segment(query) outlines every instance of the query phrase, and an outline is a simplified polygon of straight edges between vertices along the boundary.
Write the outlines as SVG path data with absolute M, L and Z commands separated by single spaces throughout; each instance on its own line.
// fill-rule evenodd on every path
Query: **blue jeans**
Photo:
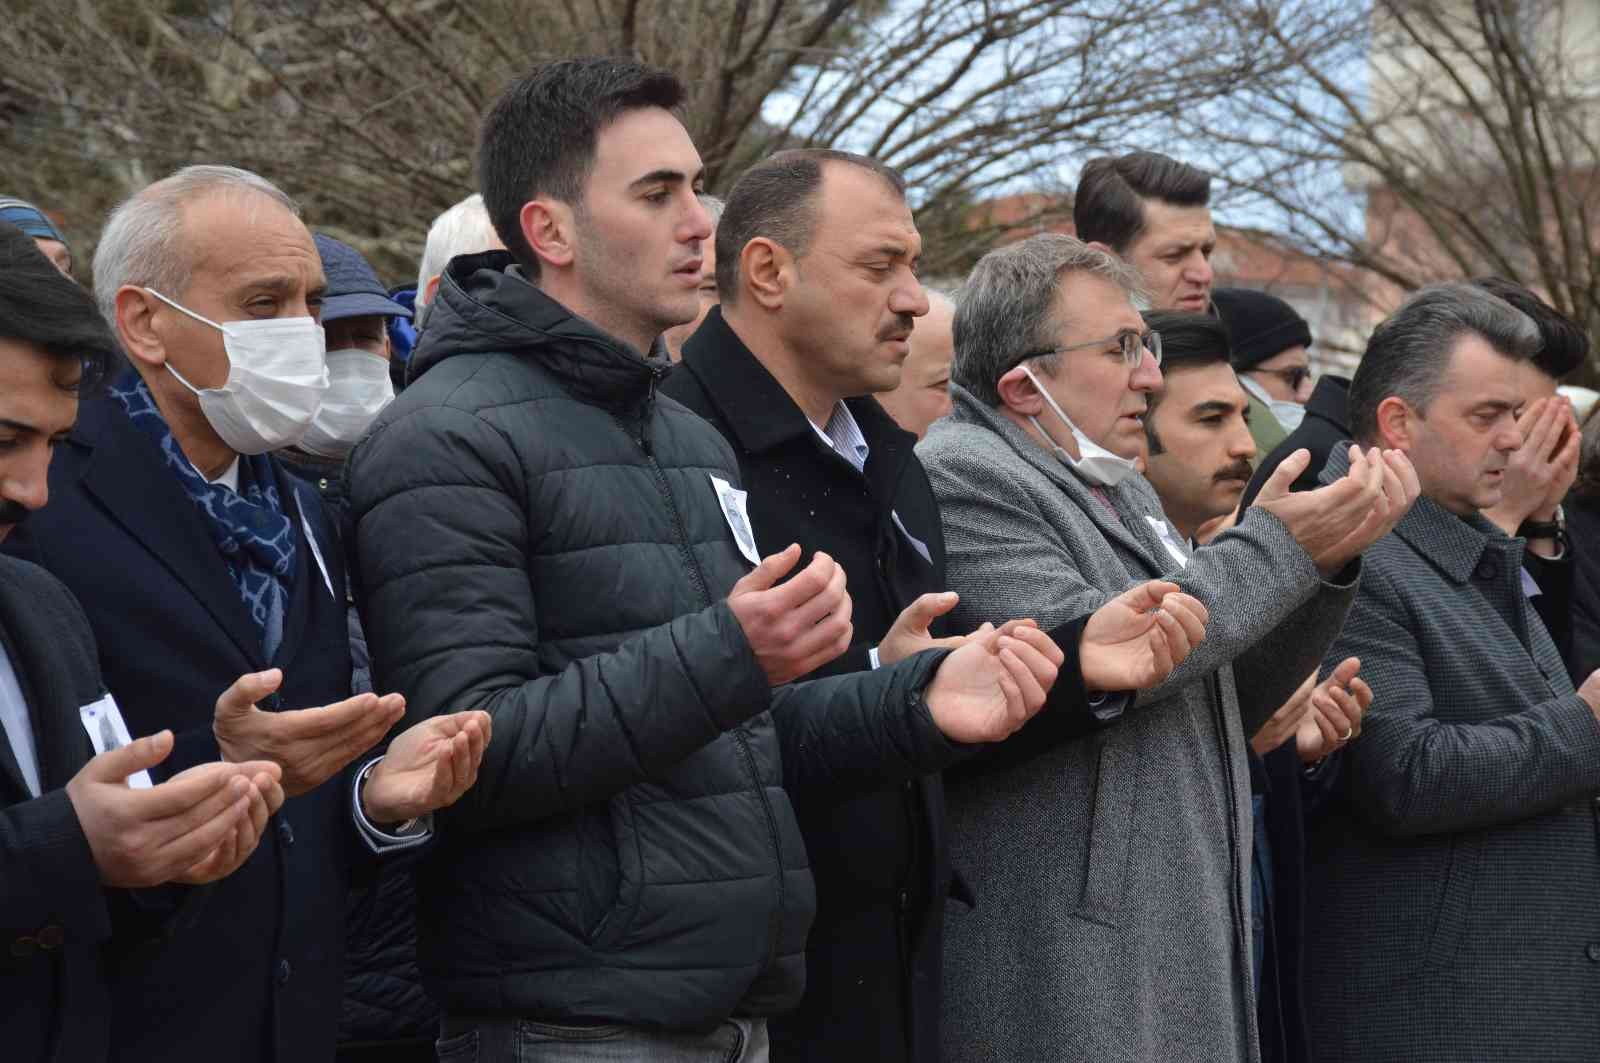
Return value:
M 769 1063 L 767 1030 L 765 1019 L 728 1019 L 708 1033 L 666 1032 L 616 1025 L 569 1026 L 528 1019 L 447 1015 L 442 1021 L 437 1049 L 439 1063 L 632 1063 L 639 1060 L 654 1063 Z

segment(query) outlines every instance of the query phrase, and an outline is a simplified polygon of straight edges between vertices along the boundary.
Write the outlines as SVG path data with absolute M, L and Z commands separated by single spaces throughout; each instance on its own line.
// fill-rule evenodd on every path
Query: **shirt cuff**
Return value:
M 869 649 L 868 656 L 871 669 L 876 670 L 880 668 L 879 651 L 876 646 Z
M 1132 693 L 1127 691 L 1113 692 L 1087 691 L 1087 706 L 1092 716 L 1101 724 L 1111 723 L 1123 715 L 1132 702 Z
M 432 814 L 428 814 L 403 826 L 401 830 L 392 833 L 381 830 L 370 822 L 365 813 L 361 799 L 362 789 L 371 771 L 384 758 L 380 755 L 370 761 L 357 773 L 352 793 L 352 803 L 355 820 L 363 840 L 374 853 L 397 851 L 416 847 L 430 840 L 433 831 Z

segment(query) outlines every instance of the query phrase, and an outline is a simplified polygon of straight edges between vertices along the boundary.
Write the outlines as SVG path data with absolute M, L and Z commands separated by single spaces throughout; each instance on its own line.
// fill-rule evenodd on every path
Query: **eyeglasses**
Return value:
M 1114 342 L 1118 344 L 1123 362 L 1129 369 L 1137 369 L 1142 362 L 1144 354 L 1148 352 L 1158 367 L 1162 362 L 1162 346 L 1160 333 L 1148 330 L 1142 334 L 1131 329 L 1123 329 L 1113 336 L 1099 340 L 1031 352 L 1016 359 L 1013 365 L 1036 358 L 1096 347 L 1105 347 Z
M 1303 384 L 1311 380 L 1313 374 L 1311 369 L 1307 366 L 1296 366 L 1291 368 L 1281 369 L 1268 369 L 1256 368 L 1247 371 L 1279 377 L 1289 387 L 1291 391 L 1298 392 Z

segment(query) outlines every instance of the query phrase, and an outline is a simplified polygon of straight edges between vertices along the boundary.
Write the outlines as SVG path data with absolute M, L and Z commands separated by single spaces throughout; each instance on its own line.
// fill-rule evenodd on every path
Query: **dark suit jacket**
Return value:
M 845 568 L 852 598 L 855 645 L 812 676 L 867 671 L 869 650 L 881 641 L 902 609 L 922 593 L 944 589 L 942 528 L 928 480 L 913 452 L 915 437 L 899 428 L 873 398 L 847 401 L 870 448 L 863 475 L 825 444 L 788 394 L 714 310 L 685 346 L 683 361 L 660 389 L 715 425 L 737 452 L 755 537 L 763 557 L 799 541 L 807 555 L 824 550 Z M 774 1059 L 936 1060 L 943 905 L 950 886 L 942 781 L 936 774 L 864 795 L 795 794 L 795 802 L 818 891 L 818 915 L 807 943 L 807 993 L 798 1011 L 772 1023 Z M 895 523 L 892 512 L 929 552 L 925 560 Z
M 93 623 L 104 678 L 135 736 L 171 727 L 178 742 L 160 777 L 220 756 L 211 728 L 215 698 L 241 674 L 274 665 L 284 670 L 284 685 L 262 708 L 291 709 L 326 704 L 348 696 L 350 677 L 343 568 L 338 548 L 313 491 L 276 469 L 282 498 L 301 539 L 281 648 L 273 662 L 263 659 L 260 636 L 198 511 L 166 466 L 153 442 L 130 423 L 118 402 L 108 398 L 82 402 L 77 428 L 51 464 L 49 506 L 12 534 L 6 548 L 37 559 L 71 588 Z M 242 869 L 213 887 L 192 925 L 158 948 L 159 928 L 132 937 L 137 944 L 112 950 L 113 1057 L 130 1060 L 279 1060 L 290 1063 L 332 1059 L 339 1008 L 344 936 L 342 911 L 352 856 L 365 851 L 355 833 L 347 774 L 287 803 Z M 309 524 L 332 586 L 331 595 L 304 533 Z
M 64 787 L 93 754 L 77 710 L 103 695 L 94 641 L 82 609 L 59 582 L 37 567 L 10 557 L 0 557 L 0 634 L 30 711 L 42 796 L 32 797 L 9 742 L 0 734 L 0 970 L 0 1055 L 20 1063 L 94 1063 L 105 1058 L 108 1008 L 101 950 L 111 930 L 107 899 L 86 840 Z

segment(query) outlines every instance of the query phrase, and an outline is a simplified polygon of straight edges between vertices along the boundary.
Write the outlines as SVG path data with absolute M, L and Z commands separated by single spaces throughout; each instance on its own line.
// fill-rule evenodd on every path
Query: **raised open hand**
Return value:
M 1003 741 L 1042 708 L 1064 657 L 1049 636 L 1030 624 L 1013 622 L 1003 630 L 979 630 L 942 661 L 926 693 L 926 700 L 937 727 L 952 741 L 971 744 Z
M 405 730 L 390 744 L 384 756 L 367 777 L 361 798 L 369 821 L 381 825 L 407 821 L 453 804 L 475 783 L 482 757 L 491 736 L 492 722 L 488 712 L 466 711 L 429 718 Z
M 1177 584 L 1157 580 L 1138 585 L 1106 603 L 1091 616 L 1079 641 L 1079 666 L 1086 688 L 1096 691 L 1148 690 L 1165 679 L 1204 638 L 1209 612 L 1197 599 L 1179 591 Z
M 242 675 L 217 699 L 213 728 L 225 760 L 236 763 L 251 760 L 269 760 L 281 765 L 283 790 L 290 798 L 308 792 L 332 777 L 362 753 L 376 745 L 404 713 L 404 698 L 394 693 L 383 697 L 366 693 L 332 705 L 288 711 L 263 711 L 255 704 L 274 692 L 282 682 L 282 672 L 276 669 Z

